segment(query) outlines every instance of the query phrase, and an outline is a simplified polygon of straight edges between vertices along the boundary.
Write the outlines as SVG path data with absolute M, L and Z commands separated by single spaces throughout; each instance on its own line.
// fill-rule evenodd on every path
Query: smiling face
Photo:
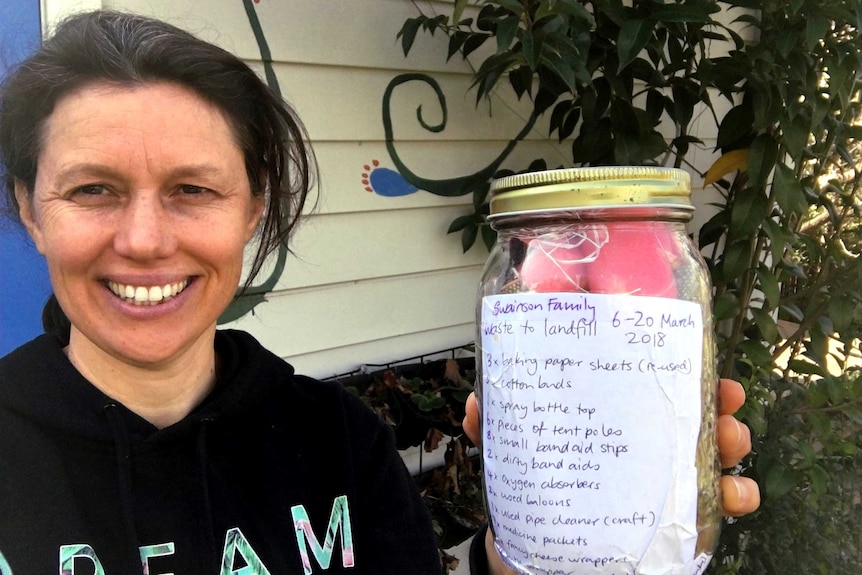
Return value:
M 262 211 L 262 199 L 251 194 L 242 153 L 222 113 L 192 92 L 171 84 L 154 84 L 132 87 L 98 84 L 81 89 L 60 100 L 43 129 L 36 182 L 31 194 L 19 183 L 16 187 L 22 218 L 39 251 L 46 257 L 54 292 L 72 324 L 70 353 L 80 350 L 98 351 L 130 365 L 155 366 L 177 360 L 192 349 L 211 349 L 216 320 L 234 296 L 241 274 L 244 245 L 251 239 Z

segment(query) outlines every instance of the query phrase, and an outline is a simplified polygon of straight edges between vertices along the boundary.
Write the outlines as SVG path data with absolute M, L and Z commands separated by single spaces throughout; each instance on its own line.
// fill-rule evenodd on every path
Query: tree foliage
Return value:
M 756 575 L 862 573 L 862 481 L 860 477 L 862 402 L 858 364 L 862 317 L 860 237 L 862 127 L 859 123 L 862 10 L 860 0 L 633 0 L 489 0 L 473 4 L 457 0 L 451 15 L 420 15 L 405 22 L 400 35 L 405 55 L 420 30 L 448 35 L 448 57 L 469 56 L 485 43 L 493 48 L 476 68 L 473 85 L 480 100 L 496 90 L 510 89 L 539 113 L 549 115 L 550 137 L 566 143 L 571 149 L 571 165 L 668 165 L 693 169 L 687 159 L 693 149 L 705 145 L 692 134 L 694 121 L 713 123 L 719 157 L 704 179 L 720 193 L 712 216 L 695 238 L 710 267 L 719 332 L 720 374 L 742 380 L 749 398 L 741 414 L 755 434 L 755 451 L 734 471 L 758 479 L 764 498 L 760 511 L 726 526 L 711 573 Z M 474 201 L 474 213 L 455 221 L 450 231 L 464 231 L 466 250 L 485 224 L 486 202 Z

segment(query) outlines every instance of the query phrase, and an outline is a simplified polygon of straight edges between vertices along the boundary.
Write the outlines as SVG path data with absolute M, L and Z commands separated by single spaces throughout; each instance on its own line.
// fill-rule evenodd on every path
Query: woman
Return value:
M 244 246 L 258 235 L 250 282 L 267 256 L 286 240 L 306 198 L 314 164 L 298 119 L 243 63 L 228 53 L 164 23 L 132 15 L 98 11 L 71 18 L 3 84 L 0 106 L 0 152 L 8 198 L 48 265 L 58 306 L 45 316 L 62 319 L 53 330 L 0 360 L 0 575 L 53 572 L 138 573 L 438 573 L 439 565 L 430 521 L 393 446 L 390 430 L 340 387 L 294 375 L 292 368 L 242 332 L 216 330 L 216 320 L 231 300 L 241 277 Z M 736 444 L 728 463 L 748 451 L 746 429 L 727 429 L 721 439 Z M 475 403 L 464 427 L 476 434 Z M 472 554 L 477 565 L 484 561 L 482 538 Z M 492 550 L 491 571 L 503 569 Z M 736 512 L 751 510 L 751 499 Z

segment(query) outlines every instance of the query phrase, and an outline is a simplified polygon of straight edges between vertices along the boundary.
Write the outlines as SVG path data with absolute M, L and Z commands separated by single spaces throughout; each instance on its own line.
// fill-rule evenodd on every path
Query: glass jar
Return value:
M 477 391 L 480 398 L 486 504 L 497 549 L 508 565 L 523 574 L 620 575 L 698 575 L 706 569 L 717 542 L 720 523 L 718 481 L 720 473 L 715 438 L 717 380 L 710 289 L 706 266 L 685 231 L 692 212 L 689 175 L 682 170 L 647 167 L 558 169 L 506 177 L 492 183 L 489 220 L 499 237 L 483 272 L 477 307 Z

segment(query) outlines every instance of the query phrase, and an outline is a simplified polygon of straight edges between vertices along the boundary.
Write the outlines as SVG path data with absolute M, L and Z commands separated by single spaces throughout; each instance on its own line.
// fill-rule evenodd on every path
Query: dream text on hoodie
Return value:
M 128 574 L 225 575 L 440 573 L 436 546 L 427 513 L 393 445 L 391 430 L 372 412 L 339 385 L 296 376 L 289 365 L 260 346 L 250 335 L 236 331 L 219 331 L 214 342 L 220 363 L 217 389 L 185 419 L 161 431 L 98 390 L 76 371 L 53 336 L 41 336 L 0 361 L 0 575 L 124 575 Z

